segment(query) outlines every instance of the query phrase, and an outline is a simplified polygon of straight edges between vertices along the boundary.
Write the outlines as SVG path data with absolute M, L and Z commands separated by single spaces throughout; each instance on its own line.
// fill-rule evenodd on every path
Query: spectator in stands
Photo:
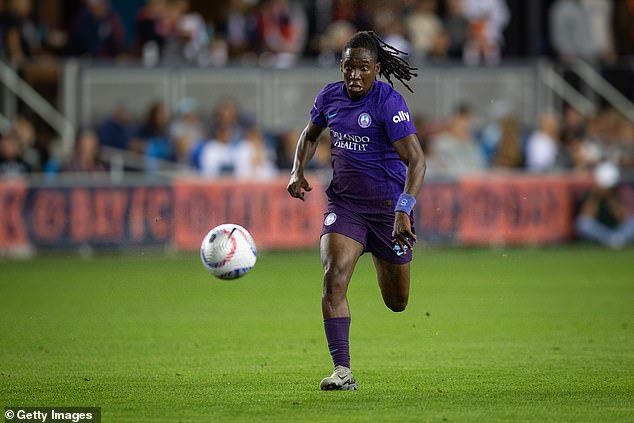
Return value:
M 104 172 L 108 170 L 106 164 L 99 159 L 99 142 L 98 137 L 95 131 L 91 129 L 82 129 L 78 133 L 73 154 L 66 164 L 64 164 L 61 169 L 62 172 Z
M 497 168 L 516 169 L 522 168 L 524 164 L 524 157 L 522 149 L 521 130 L 517 117 L 511 113 L 501 117 L 499 121 L 499 138 L 492 159 L 492 165 Z
M 602 147 L 603 158 L 617 164 L 622 172 L 627 177 L 634 176 L 634 125 L 627 119 L 618 112 L 612 109 L 607 109 L 601 113 L 602 124 L 603 128 Z
M 329 24 L 324 33 L 319 40 L 319 61 L 321 65 L 328 66 L 337 63 L 341 58 L 341 53 L 346 43 L 356 31 L 354 25 L 347 21 L 343 20 L 339 20 Z M 295 144 L 296 140 L 293 141 Z
M 593 169 L 597 163 L 598 156 L 593 152 L 580 134 L 570 132 L 563 135 L 561 139 L 562 140 L 557 159 L 557 168 L 579 172 L 584 172 Z
M 253 124 L 245 133 L 246 148 L 244 150 L 245 157 L 241 158 L 249 165 L 237 167 L 235 176 L 239 179 L 246 179 L 259 181 L 271 179 L 278 175 L 273 158 L 274 154 L 268 148 L 261 130 Z
M 253 55 L 253 46 L 257 44 L 257 21 L 254 8 L 253 3 L 246 0 L 230 0 L 228 15 L 225 24 L 225 37 L 229 51 L 230 57 L 234 57 L 247 59 Z
M 433 63 L 445 63 L 449 60 L 450 56 L 450 40 L 448 32 L 443 28 L 439 33 L 434 39 L 430 50 L 427 55 L 427 61 Z
M 527 141 L 526 148 L 526 168 L 532 172 L 547 172 L 555 169 L 559 152 L 559 120 L 553 113 L 544 113 L 540 118 L 539 126 L 530 136 Z
M 303 9 L 298 3 L 287 0 L 263 0 L 257 15 L 258 32 L 263 52 L 263 63 L 269 63 L 277 67 L 285 68 L 295 64 L 304 49 L 307 38 L 307 18 Z
M 167 33 L 167 26 L 165 19 L 166 0 L 147 0 L 147 4 L 138 11 L 135 18 L 134 29 L 134 51 L 137 56 L 142 57 L 145 64 L 152 67 L 160 62 L 160 54 L 163 50 Z
M 464 13 L 464 9 L 462 4 L 462 0 L 447 0 L 447 11 L 446 16 L 444 19 L 444 26 L 446 29 L 449 40 L 449 56 L 452 58 L 457 58 L 462 59 L 464 54 L 464 47 L 466 43 L 469 31 L 469 22 Z
M 221 131 L 228 134 L 230 144 L 236 144 L 245 140 L 247 131 L 254 124 L 241 111 L 240 106 L 234 98 L 230 97 L 223 97 L 218 102 L 215 107 L 210 133 L 215 133 Z M 206 144 L 207 140 L 200 138 L 193 148 L 192 153 L 192 163 L 196 168 L 200 168 L 200 155 L 202 151 L 202 147 Z
M 46 48 L 52 45 L 54 36 L 59 32 L 43 28 L 38 22 L 33 19 L 32 6 L 32 0 L 10 0 L 8 4 L 9 10 L 0 14 L 0 52 L 28 83 L 51 102 L 55 102 L 59 83 L 59 64 L 46 52 Z
M 595 137 L 597 126 L 596 118 L 588 120 L 580 111 L 571 105 L 567 105 L 564 110 L 561 133 L 561 144 L 560 153 L 557 161 L 560 168 L 578 171 L 590 171 L 599 161 L 603 155 L 603 142 Z
M 464 48 L 464 60 L 467 65 L 475 65 L 482 61 L 489 65 L 494 65 L 498 64 L 501 57 L 501 50 L 504 42 L 503 31 L 510 19 L 509 10 L 506 4 L 505 0 L 462 0 L 462 4 L 465 16 L 469 22 L 469 30 Z
M 169 160 L 173 160 L 173 152 L 169 137 L 168 127 L 170 119 L 170 114 L 168 109 L 162 101 L 156 101 L 150 105 L 144 121 L 138 129 L 129 146 L 131 151 L 153 157 Z
M 511 102 L 505 99 L 501 99 L 491 103 L 489 110 L 489 119 L 478 132 L 477 137 L 479 143 L 485 155 L 488 165 L 492 164 L 494 159 L 493 158 L 498 149 L 501 142 L 502 134 L 502 124 L 505 117 L 513 114 L 513 107 Z
M 583 133 L 583 143 L 586 153 L 593 163 L 596 164 L 605 156 L 605 148 L 603 138 L 604 137 L 602 125 L 602 119 L 600 114 L 596 114 L 589 116 L 585 123 Z
M 582 203 L 579 215 L 576 220 L 576 227 L 578 234 L 581 238 L 596 241 L 611 248 L 619 249 L 634 241 L 634 216 L 625 207 L 620 200 L 616 190 L 619 180 L 619 172 L 618 167 L 611 163 L 605 162 L 596 167 L 594 174 L 595 178 L 595 186 Z
M 426 58 L 433 52 L 435 47 L 439 42 L 438 38 L 444 36 L 445 34 L 442 22 L 437 14 L 437 0 L 418 0 L 414 11 L 405 18 L 405 22 L 408 37 L 412 45 L 413 58 L 417 60 Z
M 229 131 L 231 143 L 235 143 L 244 139 L 246 130 L 250 123 L 243 115 L 241 111 L 240 106 L 234 98 L 228 97 L 224 97 L 216 104 L 214 113 L 212 127 L 217 128 L 227 128 Z
M 177 21 L 177 30 L 183 42 L 182 50 L 183 58 L 187 63 L 205 66 L 211 64 L 211 40 L 207 31 L 207 25 L 203 18 L 199 13 L 189 10 Z
M 0 139 L 0 178 L 5 177 L 14 177 L 27 175 L 32 169 L 22 156 L 21 148 L 17 135 L 10 132 L 2 135 Z
M 602 158 L 618 165 L 622 164 L 625 158 L 624 155 L 628 149 L 625 145 L 628 145 L 629 129 L 631 123 L 624 118 L 621 113 L 613 108 L 606 108 L 599 113 L 600 127 L 600 133 L 602 149 Z
M 472 132 L 472 113 L 470 107 L 464 104 L 458 106 L 449 122 L 446 130 L 433 137 L 430 143 L 430 157 L 428 171 L 434 175 L 457 177 L 482 172 L 486 167 L 486 159 Z
M 98 126 L 97 131 L 99 139 L 101 145 L 120 149 L 127 150 L 133 135 L 133 131 L 129 121 L 129 116 L 126 108 L 122 103 L 115 108 L 112 114 L 108 117 Z
M 2 44 L 5 49 L 7 58 L 14 67 L 20 67 L 27 60 L 31 59 L 40 49 L 42 45 L 41 31 L 36 25 L 31 18 L 32 5 L 31 0 L 13 0 L 9 2 L 9 10 L 0 16 L 0 23 L 2 31 Z
M 189 9 L 189 4 L 188 0 L 165 0 L 164 5 L 160 8 L 161 14 L 159 24 L 160 31 L 162 38 L 162 42 L 160 50 L 158 53 L 160 64 L 177 65 L 184 63 L 184 45 L 187 41 L 180 30 L 180 21 L 185 16 Z M 152 44 L 150 44 L 149 49 L 144 53 L 150 56 L 150 60 L 145 60 L 150 66 L 152 61 L 157 54 Z
M 587 123 L 585 116 L 575 107 L 571 105 L 566 105 L 564 108 L 561 132 L 561 137 L 564 138 L 573 136 L 582 137 L 585 135 Z
M 406 36 L 406 30 L 403 25 L 399 16 L 389 9 L 380 10 L 375 16 L 375 27 L 381 35 L 384 42 L 394 47 L 407 55 L 412 53 L 412 47 Z
M 612 19 L 614 11 L 614 5 L 612 1 L 581 0 L 583 6 L 587 11 L 588 16 L 590 17 L 590 26 L 587 30 L 591 33 L 591 37 L 594 41 L 600 59 L 606 62 L 610 63 L 615 61 L 616 55 L 614 45 L 614 38 L 612 30 Z
M 177 105 L 174 119 L 170 122 L 168 131 L 173 153 L 173 158 L 176 162 L 191 164 L 194 151 L 197 144 L 204 140 L 206 136 L 203 125 L 198 113 L 198 102 L 193 98 L 187 97 L 180 100 Z
M 116 12 L 111 9 L 110 0 L 86 0 L 86 7 L 80 14 L 78 19 L 70 32 L 66 48 L 66 54 L 72 56 L 86 56 L 97 59 L 111 58 L 115 58 L 124 52 L 125 44 L 125 33 L 121 18 Z
M 346 21 L 350 23 L 358 30 L 362 30 L 371 27 L 371 22 L 369 9 L 370 9 L 369 5 L 361 0 L 333 0 L 332 3 L 331 22 L 342 21 Z
M 41 170 L 46 160 L 48 160 L 49 153 L 36 132 L 36 129 L 32 122 L 25 115 L 18 115 L 14 121 L 12 127 L 13 134 L 19 142 L 20 146 L 21 155 L 24 160 L 32 171 L 37 171 Z
M 203 176 L 210 178 L 217 178 L 221 176 L 227 176 L 248 175 L 250 172 L 251 160 L 251 154 L 248 142 L 243 139 L 236 142 L 231 142 L 231 133 L 230 128 L 220 126 L 215 128 L 211 139 L 206 142 L 202 147 L 199 160 L 200 166 L 200 171 Z
M 580 0 L 556 0 L 552 5 L 549 12 L 549 24 L 551 40 L 552 45 L 557 55 L 564 60 L 569 60 L 573 58 L 579 58 L 594 61 L 598 59 L 599 55 L 599 47 L 591 29 L 591 16 Z
M 167 130 L 170 117 L 169 111 L 163 102 L 159 100 L 150 104 L 145 113 L 145 116 L 143 120 L 136 130 L 129 146 L 131 151 L 142 153 L 149 139 L 156 137 L 161 137 L 168 138 L 168 134 Z

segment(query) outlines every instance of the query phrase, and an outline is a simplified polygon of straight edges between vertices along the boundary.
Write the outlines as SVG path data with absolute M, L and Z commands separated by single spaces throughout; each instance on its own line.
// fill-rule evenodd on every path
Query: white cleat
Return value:
M 349 368 L 341 366 L 336 366 L 331 376 L 323 379 L 320 383 L 320 390 L 357 390 L 358 387 L 354 377 L 351 372 Z

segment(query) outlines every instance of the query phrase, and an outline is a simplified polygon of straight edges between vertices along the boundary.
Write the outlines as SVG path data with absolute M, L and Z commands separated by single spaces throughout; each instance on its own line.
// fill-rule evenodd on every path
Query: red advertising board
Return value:
M 23 216 L 28 189 L 28 185 L 23 180 L 5 180 L 0 182 L 0 248 L 15 247 L 22 247 L 29 244 L 27 226 Z
M 163 184 L 85 185 L 78 186 L 32 185 L 20 180 L 0 180 L 0 254 L 7 248 L 30 246 L 40 249 L 71 248 L 87 245 L 106 248 L 123 248 L 141 245 L 171 245 L 183 250 L 197 250 L 207 230 L 221 223 L 236 223 L 248 228 L 261 249 L 313 248 L 317 246 L 326 204 L 325 185 L 314 175 L 310 178 L 313 189 L 304 202 L 290 197 L 286 190 L 287 179 L 262 182 L 241 182 L 233 180 L 211 180 L 196 178 L 177 178 Z M 574 216 L 578 202 L 591 185 L 591 180 L 566 176 L 493 175 L 448 182 L 426 182 L 415 206 L 417 234 L 420 240 L 431 244 L 448 243 L 471 245 L 517 244 L 542 244 L 563 241 L 572 238 Z M 620 189 L 620 194 L 628 208 L 634 212 L 634 185 L 624 184 Z
M 243 183 L 230 180 L 214 181 L 195 179 L 177 179 L 173 184 L 175 205 L 174 243 L 177 248 L 186 249 L 199 248 L 202 239 L 208 230 L 217 225 L 229 222 L 239 224 L 248 229 L 259 245 L 268 248 L 297 248 L 317 246 L 322 225 L 325 202 L 324 188 L 315 177 L 311 182 L 313 190 L 306 194 L 304 202 L 291 198 L 286 190 L 288 179 L 256 183 Z
M 569 179 L 561 177 L 528 176 L 520 178 L 508 178 L 498 176 L 465 179 L 460 182 L 461 210 L 458 231 L 461 244 L 540 244 L 567 239 L 571 235 L 574 210 Z

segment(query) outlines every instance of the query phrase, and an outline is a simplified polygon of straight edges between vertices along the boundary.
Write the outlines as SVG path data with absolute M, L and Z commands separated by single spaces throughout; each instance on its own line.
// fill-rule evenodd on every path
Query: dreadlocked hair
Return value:
M 408 54 L 382 41 L 374 31 L 362 31 L 356 33 L 348 42 L 343 50 L 350 48 L 364 48 L 372 52 L 375 56 L 377 61 L 380 65 L 379 75 L 383 76 L 393 87 L 392 76 L 399 80 L 410 92 L 414 92 L 406 82 L 419 75 L 413 71 L 418 70 L 418 68 L 410 66 L 408 62 L 399 56 L 399 54 Z

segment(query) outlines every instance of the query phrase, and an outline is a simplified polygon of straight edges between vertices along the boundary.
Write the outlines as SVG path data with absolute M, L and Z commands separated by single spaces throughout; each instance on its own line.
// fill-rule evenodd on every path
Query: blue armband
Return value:
M 406 193 L 402 193 L 399 197 L 398 201 L 394 210 L 395 212 L 399 211 L 404 212 L 409 215 L 413 208 L 416 203 L 416 201 L 414 197 Z

